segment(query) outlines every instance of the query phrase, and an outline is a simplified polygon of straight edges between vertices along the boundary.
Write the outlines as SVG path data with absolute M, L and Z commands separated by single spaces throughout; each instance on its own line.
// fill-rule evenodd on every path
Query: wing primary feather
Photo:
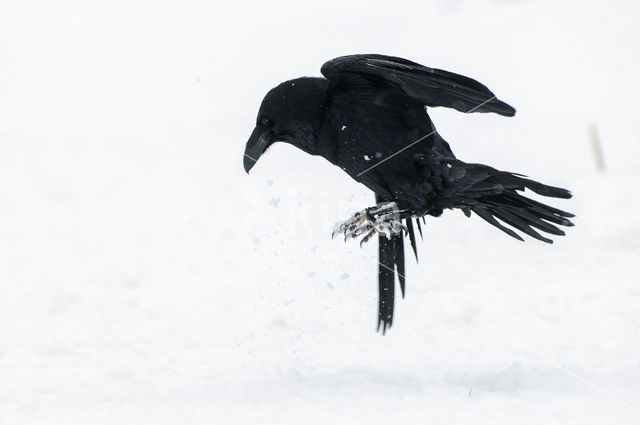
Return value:
M 413 251 L 416 259 L 416 262 L 418 262 L 417 246 L 416 242 L 415 233 L 411 217 L 405 220 L 405 221 L 410 242 Z M 419 227 L 419 222 L 418 225 Z
M 450 72 L 434 68 L 430 68 L 408 60 L 396 57 L 374 54 L 344 56 L 333 59 L 325 63 L 321 69 L 322 74 L 329 80 L 330 86 L 334 89 L 341 87 L 349 91 L 355 88 L 354 82 L 361 85 L 362 78 L 368 79 L 371 87 L 383 84 L 399 89 L 412 98 L 428 106 L 440 106 L 452 108 L 465 113 L 476 112 L 491 112 L 506 116 L 515 116 L 515 109 L 497 98 L 486 86 L 471 78 Z
M 400 235 L 393 235 L 392 240 L 394 247 L 394 256 L 395 270 L 397 274 L 402 296 L 404 299 L 405 293 L 405 285 L 406 277 L 405 270 L 404 247 L 404 240 L 401 233 Z
M 393 242 L 384 235 L 379 235 L 379 270 L 378 274 L 379 292 L 378 319 L 378 331 L 382 326 L 382 333 L 385 334 L 387 328 L 391 327 L 393 319 L 394 301 L 394 267 L 395 267 Z

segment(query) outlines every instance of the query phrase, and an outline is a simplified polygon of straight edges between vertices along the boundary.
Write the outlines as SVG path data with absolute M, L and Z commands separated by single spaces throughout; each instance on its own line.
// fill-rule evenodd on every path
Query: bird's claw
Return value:
M 399 213 L 400 212 L 395 202 L 390 202 L 371 207 L 358 212 L 346 221 L 337 223 L 334 227 L 332 234 L 332 239 L 338 234 L 344 234 L 345 241 L 362 236 L 360 246 L 369 241 L 376 233 L 383 234 L 389 239 L 394 235 L 407 230 L 406 226 L 402 224 Z

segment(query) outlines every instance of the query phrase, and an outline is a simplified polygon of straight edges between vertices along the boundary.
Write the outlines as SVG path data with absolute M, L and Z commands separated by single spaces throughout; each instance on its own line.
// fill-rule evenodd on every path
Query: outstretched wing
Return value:
M 515 116 L 515 109 L 497 98 L 487 87 L 477 81 L 467 77 L 446 71 L 427 67 L 401 58 L 374 54 L 365 55 L 352 55 L 339 57 L 326 62 L 321 69 L 322 74 L 330 81 L 330 87 L 356 90 L 363 87 L 363 80 L 379 85 L 387 85 L 397 88 L 418 101 L 428 106 L 442 106 L 452 108 L 465 113 L 476 112 L 491 112 L 506 116 Z

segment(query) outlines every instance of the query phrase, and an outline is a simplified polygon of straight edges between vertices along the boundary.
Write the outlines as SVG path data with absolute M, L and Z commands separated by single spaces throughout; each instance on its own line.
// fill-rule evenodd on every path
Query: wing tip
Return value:
M 508 104 L 504 102 L 497 99 L 496 98 L 497 103 L 496 108 L 491 112 L 494 112 L 500 115 L 508 117 L 512 117 L 516 115 L 516 109 Z

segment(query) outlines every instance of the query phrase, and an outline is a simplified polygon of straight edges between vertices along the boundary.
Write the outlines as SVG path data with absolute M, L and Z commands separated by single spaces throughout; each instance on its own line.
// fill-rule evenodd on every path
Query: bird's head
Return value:
M 326 80 L 319 78 L 299 78 L 285 82 L 270 90 L 263 100 L 259 110 L 255 127 L 246 145 L 243 162 L 245 171 L 248 173 L 263 153 L 275 142 L 285 142 L 293 145 L 310 154 L 318 154 L 318 134 L 323 118 L 323 110 L 326 94 Z

